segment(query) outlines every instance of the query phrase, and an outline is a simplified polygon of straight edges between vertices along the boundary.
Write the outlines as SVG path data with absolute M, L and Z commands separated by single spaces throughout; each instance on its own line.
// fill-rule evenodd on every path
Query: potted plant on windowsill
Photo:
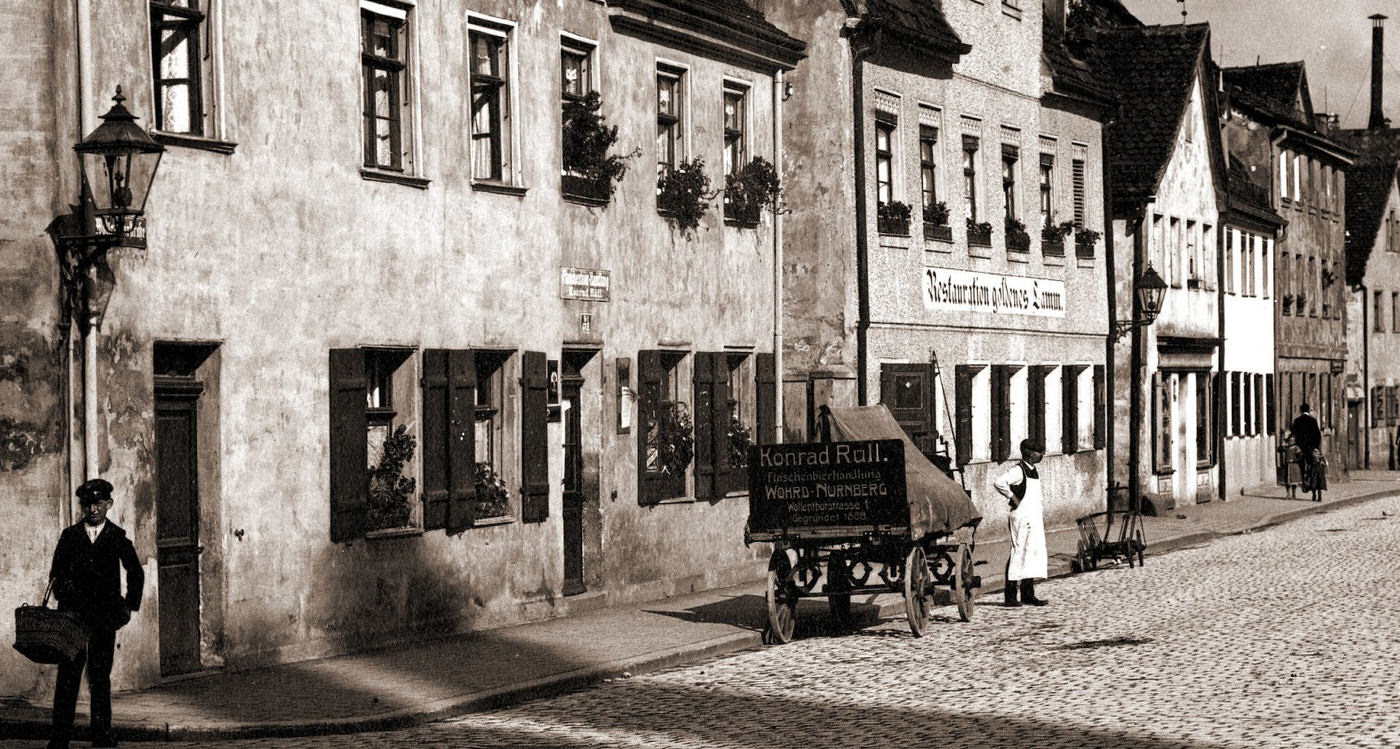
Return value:
M 412 516 L 411 502 L 416 488 L 416 479 L 403 475 L 404 465 L 411 460 L 416 446 L 416 439 L 407 432 L 406 425 L 399 425 L 395 431 L 384 439 L 380 460 L 369 471 L 368 524 L 371 531 L 405 528 L 409 526 Z
M 978 222 L 969 217 L 967 222 L 968 245 L 973 246 L 990 247 L 991 243 L 992 225 L 988 222 Z
M 755 156 L 748 164 L 726 176 L 724 192 L 724 216 L 726 221 L 743 226 L 752 227 L 758 224 L 761 211 L 766 210 L 782 211 L 780 176 L 773 164 L 760 156 Z
M 563 144 L 563 173 L 561 177 L 561 190 L 565 196 L 605 205 L 610 199 L 617 183 L 623 179 L 628 167 L 628 160 L 640 154 L 640 148 L 626 156 L 608 153 L 617 141 L 617 126 L 608 126 L 600 113 L 601 97 L 595 90 L 582 97 L 569 99 L 563 106 L 562 140 Z
M 1030 237 L 1023 222 L 1016 218 L 1008 215 L 1005 219 L 1006 243 L 1008 251 L 1023 252 L 1029 252 L 1030 246 Z
M 665 402 L 658 405 L 651 422 L 651 432 L 648 436 L 648 446 L 655 450 L 658 468 L 660 472 L 672 475 L 682 475 L 689 466 L 694 456 L 694 437 L 693 426 L 687 407 L 682 402 Z
M 1283 314 L 1289 314 L 1295 297 L 1291 294 L 1283 294 L 1280 300 Z
M 891 201 L 877 204 L 877 229 L 880 235 L 908 236 L 911 207 L 900 201 Z
M 1074 226 L 1072 222 L 1067 221 L 1057 224 L 1047 223 L 1042 229 L 1042 255 L 1063 257 L 1065 253 L 1065 239 L 1073 230 Z
M 1090 258 L 1094 257 L 1096 245 L 1103 235 L 1095 230 L 1084 227 L 1081 227 L 1075 230 L 1075 242 L 1076 256 L 1082 258 Z
M 703 160 L 698 157 L 689 161 L 682 161 L 673 168 L 664 170 L 657 180 L 657 201 L 658 211 L 670 220 L 688 237 L 699 225 L 708 207 L 708 202 L 718 196 L 718 191 L 712 190 L 709 178 L 705 173 Z
M 952 242 L 952 235 L 951 228 L 948 224 L 949 210 L 945 202 L 939 202 L 924 208 L 922 212 L 924 238 L 947 242 Z
M 749 450 L 752 445 L 752 437 L 749 429 L 736 414 L 731 412 L 731 416 L 728 431 L 729 455 L 729 467 L 737 469 L 747 468 L 748 463 L 748 456 Z
M 479 520 L 506 516 L 509 511 L 510 491 L 504 480 L 497 474 L 489 463 L 481 462 L 475 464 L 475 515 Z

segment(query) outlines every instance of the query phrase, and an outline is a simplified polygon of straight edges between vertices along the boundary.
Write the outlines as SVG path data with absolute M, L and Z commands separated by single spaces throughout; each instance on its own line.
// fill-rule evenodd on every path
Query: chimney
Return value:
M 1386 119 L 1383 113 L 1383 46 L 1384 42 L 1383 31 L 1383 25 L 1387 17 L 1381 14 L 1376 14 L 1369 17 L 1373 24 L 1372 48 L 1371 83 L 1371 105 L 1368 129 L 1380 129 L 1386 127 Z

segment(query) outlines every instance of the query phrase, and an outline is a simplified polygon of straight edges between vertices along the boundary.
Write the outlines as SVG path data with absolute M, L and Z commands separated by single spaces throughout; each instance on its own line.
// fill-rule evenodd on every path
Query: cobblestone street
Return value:
M 903 745 L 1082 747 L 1400 746 L 1400 643 L 1393 633 L 1400 614 L 1394 559 L 1400 555 L 1400 498 L 1390 497 L 1147 560 L 1145 569 L 1114 568 L 1045 583 L 1041 590 L 1050 607 L 1005 609 L 991 595 L 982 599 L 972 624 L 959 623 L 951 607 L 937 610 L 929 635 L 915 640 L 900 619 L 842 637 L 815 636 L 678 670 L 611 682 L 587 691 L 400 731 L 302 739 L 228 741 L 230 747 L 529 746 L 769 747 L 774 746 L 866 747 Z M 804 619 L 798 631 L 811 633 L 821 623 Z M 43 742 L 7 741 L 2 747 L 35 746 Z

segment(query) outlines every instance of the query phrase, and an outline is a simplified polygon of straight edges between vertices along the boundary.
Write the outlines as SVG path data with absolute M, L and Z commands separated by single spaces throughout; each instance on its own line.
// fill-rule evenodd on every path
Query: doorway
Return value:
M 564 460 L 562 490 L 563 594 L 569 596 L 586 592 L 585 560 L 586 532 L 586 507 L 596 506 L 596 474 L 590 478 L 585 458 L 584 434 L 585 414 L 585 367 L 597 352 L 589 350 L 564 350 L 560 370 L 560 397 Z M 589 414 L 589 423 L 596 424 L 595 415 Z
M 163 677 L 200 670 L 200 572 L 198 456 L 198 401 L 204 390 L 203 384 L 192 377 L 157 375 L 155 379 L 155 457 L 160 664 Z

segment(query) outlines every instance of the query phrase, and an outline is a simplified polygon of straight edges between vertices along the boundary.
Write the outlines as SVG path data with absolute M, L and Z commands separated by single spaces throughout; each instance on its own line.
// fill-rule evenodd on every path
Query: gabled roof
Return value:
M 1303 61 L 1298 61 L 1222 69 L 1223 81 L 1232 103 L 1248 110 L 1253 114 L 1276 124 L 1287 124 L 1308 132 L 1316 132 L 1314 115 Z
M 1228 157 L 1229 165 L 1227 174 L 1228 188 L 1228 206 L 1231 214 L 1273 227 L 1281 226 L 1285 222 L 1272 207 L 1268 188 L 1255 182 L 1248 169 L 1239 158 L 1232 154 Z
M 859 18 L 863 24 L 870 24 L 893 40 L 925 53 L 932 53 L 938 56 L 956 58 L 971 51 L 971 45 L 964 43 L 947 20 L 939 4 L 928 0 L 842 0 L 849 14 Z
M 1385 128 L 1368 130 L 1345 130 L 1334 132 L 1334 138 L 1358 152 L 1358 159 L 1346 169 L 1346 269 L 1348 285 L 1360 285 L 1363 281 L 1366 269 L 1400 165 L 1400 129 Z
M 1100 83 L 1121 103 L 1118 116 L 1108 128 L 1110 172 L 1116 202 L 1139 203 L 1154 196 L 1172 154 L 1195 85 L 1208 58 L 1209 26 L 1203 24 L 1104 29 L 1089 34 L 1088 61 Z M 1224 166 L 1217 138 L 1209 138 L 1218 187 L 1223 186 Z M 1203 115 L 1210 121 L 1214 105 L 1214 96 L 1202 96 Z
M 1042 23 L 1042 60 L 1050 71 L 1054 92 L 1089 99 L 1101 104 L 1114 104 L 1111 92 L 1097 80 L 1087 63 L 1073 54 L 1066 43 L 1066 35 L 1051 22 Z

